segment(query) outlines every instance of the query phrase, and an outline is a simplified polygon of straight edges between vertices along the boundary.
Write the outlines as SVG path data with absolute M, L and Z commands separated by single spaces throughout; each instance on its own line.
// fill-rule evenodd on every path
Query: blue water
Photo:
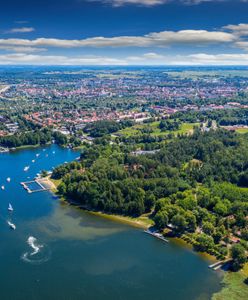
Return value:
M 45 148 L 23 150 L 10 153 L 0 154 L 0 186 L 5 185 L 5 190 L 0 190 L 0 264 L 1 268 L 0 295 L 1 299 L 22 300 L 61 299 L 114 300 L 118 299 L 129 300 L 167 299 L 177 300 L 210 299 L 212 293 L 220 289 L 220 278 L 218 274 L 208 269 L 208 262 L 189 250 L 180 247 L 172 242 L 167 244 L 143 233 L 142 230 L 94 216 L 64 204 L 49 192 L 27 193 L 19 183 L 33 179 L 35 175 L 43 169 L 50 170 L 58 164 L 75 159 L 79 153 L 53 145 Z M 11 230 L 5 222 L 10 219 L 17 227 L 16 231 Z M 7 209 L 10 201 L 14 209 L 14 213 L 9 213 Z M 23 170 L 25 166 L 31 166 L 27 172 Z M 10 184 L 6 180 L 7 176 L 11 178 Z M 41 153 L 39 157 L 35 157 L 37 153 Z M 36 163 L 31 163 L 34 158 Z

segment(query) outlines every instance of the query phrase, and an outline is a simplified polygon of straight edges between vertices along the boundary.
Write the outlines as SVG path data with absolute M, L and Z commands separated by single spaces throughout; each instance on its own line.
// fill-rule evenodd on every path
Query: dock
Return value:
M 157 232 L 153 232 L 149 230 L 144 230 L 144 232 L 157 238 L 163 241 L 168 243 L 170 241 L 168 240 L 161 234 Z
M 215 271 L 221 268 L 226 264 L 232 261 L 229 259 L 228 260 L 220 261 L 214 263 L 208 266 L 209 268 Z
M 47 191 L 51 189 L 49 185 L 46 185 L 46 183 L 47 179 L 43 179 L 39 178 L 40 179 L 35 179 L 30 181 L 22 182 L 21 183 L 21 184 L 25 190 L 29 193 L 38 192 Z M 32 185 L 36 185 L 38 187 L 36 188 L 31 188 Z

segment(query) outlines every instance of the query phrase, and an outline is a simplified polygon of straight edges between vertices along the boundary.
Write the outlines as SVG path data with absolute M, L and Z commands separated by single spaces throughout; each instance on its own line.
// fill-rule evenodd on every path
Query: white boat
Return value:
M 5 190 L 5 186 L 3 184 L 1 187 L 2 190 Z
M 33 163 L 36 161 L 33 159 L 32 162 Z
M 54 154 L 55 154 L 55 151 L 51 152 Z
M 26 166 L 24 169 L 24 171 L 28 171 L 30 167 L 31 166 Z
M 11 180 L 11 178 L 9 176 L 6 180 L 8 181 L 6 182 L 10 182 Z
M 37 155 L 36 153 L 36 157 L 39 157 L 40 156 L 39 152 Z
M 13 210 L 13 208 L 11 204 L 9 202 L 8 210 L 12 212 Z
M 7 221 L 8 224 L 11 229 L 15 230 L 16 229 L 16 225 L 9 221 Z

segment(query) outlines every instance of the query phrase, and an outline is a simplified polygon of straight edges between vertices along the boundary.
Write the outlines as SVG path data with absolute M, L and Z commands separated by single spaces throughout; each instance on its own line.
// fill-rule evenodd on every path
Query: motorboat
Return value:
M 23 168 L 25 169 L 24 170 L 25 172 L 29 170 L 29 168 L 31 167 L 27 166 Z
M 9 221 L 7 221 L 8 224 L 11 229 L 15 230 L 16 229 L 16 225 L 13 223 Z

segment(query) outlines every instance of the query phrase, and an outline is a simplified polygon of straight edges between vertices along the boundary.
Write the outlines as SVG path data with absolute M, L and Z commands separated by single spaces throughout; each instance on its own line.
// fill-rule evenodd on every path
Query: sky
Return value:
M 1 0 L 0 19 L 0 64 L 23 65 L 181 65 L 248 65 L 248 0 Z

